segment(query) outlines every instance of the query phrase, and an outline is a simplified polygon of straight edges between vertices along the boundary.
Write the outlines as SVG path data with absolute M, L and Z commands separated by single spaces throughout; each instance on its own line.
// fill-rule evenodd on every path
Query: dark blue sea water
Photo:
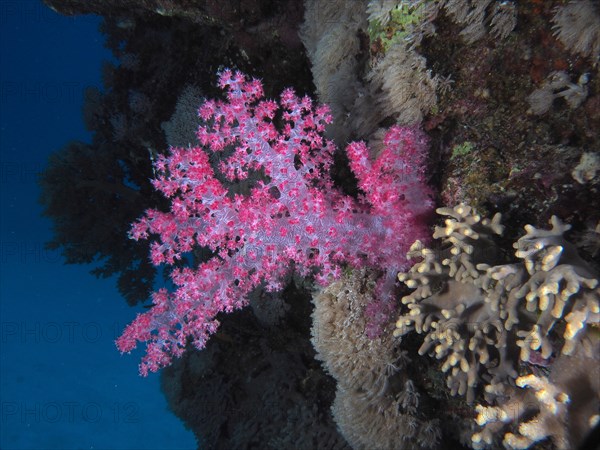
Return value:
M 0 129 L 0 417 L 0 449 L 195 449 L 194 436 L 171 414 L 161 393 L 157 374 L 142 380 L 137 373 L 138 355 L 122 357 L 114 346 L 114 339 L 135 314 L 118 293 L 113 279 L 99 280 L 89 274 L 90 266 L 65 266 L 59 253 L 44 249 L 44 243 L 51 238 L 49 221 L 40 217 L 41 208 L 37 202 L 39 191 L 36 180 L 49 155 L 73 139 L 89 141 L 91 135 L 84 129 L 81 113 L 83 91 L 89 86 L 101 87 L 100 72 L 102 61 L 111 58 L 97 29 L 101 19 L 94 17 L 69 18 L 57 15 L 38 1 L 30 0 L 1 1 L 0 17 L 1 42 Z

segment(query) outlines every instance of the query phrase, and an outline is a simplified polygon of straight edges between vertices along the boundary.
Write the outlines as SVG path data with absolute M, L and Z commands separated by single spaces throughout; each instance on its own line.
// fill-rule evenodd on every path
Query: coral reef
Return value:
M 204 100 L 200 89 L 191 85 L 184 87 L 178 98 L 173 115 L 166 121 L 161 124 L 161 127 L 164 132 L 167 144 L 171 147 L 183 147 L 194 146 L 198 144 L 198 140 L 196 135 L 198 124 L 198 107 Z
M 411 125 L 421 122 L 425 114 L 436 105 L 436 89 L 438 81 L 425 66 L 425 60 L 403 41 L 395 40 L 388 50 L 375 58 L 369 58 L 368 37 L 368 20 L 365 2 L 328 2 L 310 0 L 307 4 L 301 36 L 312 64 L 313 78 L 319 100 L 330 105 L 335 121 L 328 130 L 332 139 L 341 145 L 352 139 L 370 139 L 384 122 Z
M 328 129 L 329 135 L 341 145 L 354 138 L 366 139 L 376 150 L 380 127 L 393 123 L 413 123 L 420 120 L 433 138 L 430 175 L 440 190 L 442 203 L 448 206 L 467 201 L 483 211 L 500 210 L 508 219 L 511 235 L 527 222 L 539 227 L 556 212 L 580 229 L 590 213 L 594 221 L 600 219 L 600 196 L 596 185 L 581 186 L 568 176 L 583 152 L 597 152 L 600 145 L 597 129 L 600 118 L 599 79 L 591 59 L 570 54 L 553 35 L 553 21 L 563 2 L 511 1 L 378 1 L 366 2 L 308 2 L 301 36 L 312 64 L 313 77 L 319 99 L 331 105 L 334 122 Z M 454 158 L 453 148 L 471 142 L 475 151 Z M 565 29 L 576 31 L 586 24 L 572 20 Z M 598 25 L 594 14 L 584 19 L 584 23 Z M 543 162 L 548 160 L 555 162 L 556 168 Z
M 580 161 L 571 173 L 572 177 L 580 184 L 585 184 L 589 182 L 596 182 L 600 181 L 596 175 L 600 170 L 600 154 L 590 152 L 586 152 L 581 155 Z
M 439 422 L 434 415 L 429 416 L 425 413 L 435 411 L 423 397 L 408 369 L 411 361 L 393 340 L 390 323 L 380 337 L 374 339 L 367 337 L 364 331 L 368 323 L 365 311 L 372 299 L 376 282 L 375 274 L 362 270 L 349 272 L 343 279 L 332 284 L 313 297 L 315 308 L 313 313 L 312 342 L 317 352 L 316 359 L 322 361 L 326 371 L 336 379 L 337 385 L 336 397 L 332 407 L 333 416 L 343 435 L 354 449 L 431 449 L 438 448 L 442 434 Z
M 600 8 L 591 1 L 587 0 L 573 0 L 563 6 L 560 6 L 556 8 L 554 17 L 552 19 L 554 31 L 559 40 L 570 50 L 583 55 L 588 56 L 596 62 L 600 56 Z
M 208 100 L 199 107 L 199 115 L 203 122 L 196 133 L 200 146 L 181 148 L 171 147 L 169 156 L 160 156 L 154 165 L 158 175 L 152 184 L 170 201 L 169 211 L 150 209 L 131 226 L 130 237 L 135 240 L 152 239 L 150 258 L 156 266 L 169 265 L 174 290 L 163 288 L 154 293 L 152 309 L 137 316 L 116 341 L 119 351 L 129 353 L 142 341 L 148 349 L 139 368 L 144 376 L 169 364 L 173 356 L 180 357 L 188 341 L 200 350 L 218 327 L 217 313 L 246 307 L 250 292 L 262 286 L 271 293 L 283 289 L 283 281 L 292 270 L 305 277 L 313 276 L 323 285 L 339 276 L 342 264 L 358 267 L 368 266 L 382 271 L 367 335 L 377 335 L 381 322 L 388 320 L 395 274 L 407 265 L 403 249 L 406 242 L 425 237 L 426 219 L 431 207 L 430 191 L 423 178 L 426 142 L 419 130 L 396 127 L 390 129 L 384 139 L 385 149 L 372 161 L 365 143 L 351 143 L 345 151 L 362 193 L 357 200 L 336 188 L 328 176 L 335 146 L 322 136 L 326 124 L 332 121 L 326 106 L 314 105 L 309 97 L 298 98 L 292 89 L 284 90 L 278 101 L 265 99 L 261 81 L 227 69 L 220 74 L 219 84 L 226 93 L 226 101 Z M 221 180 L 233 184 L 255 173 L 262 175 L 246 195 L 232 193 Z M 211 165 L 209 154 L 219 155 L 217 167 Z M 204 259 L 194 257 L 202 250 L 211 255 Z
M 314 353 L 310 340 L 310 279 L 285 277 L 281 296 L 258 289 L 249 296 L 250 309 L 216 316 L 221 325 L 203 354 L 191 349 L 163 374 L 164 391 L 174 412 L 197 434 L 201 448 L 350 448 L 436 448 L 531 448 L 540 449 L 576 448 L 598 418 L 598 366 L 597 287 L 590 288 L 600 269 L 600 145 L 599 8 L 596 0 L 435 0 L 306 1 L 43 0 L 62 14 L 99 14 L 105 17 L 101 28 L 117 62 L 104 66 L 104 91 L 88 89 L 83 114 L 94 140 L 88 144 L 72 142 L 52 157 L 41 179 L 44 213 L 54 221 L 52 248 L 62 249 L 68 263 L 96 263 L 96 275 L 117 275 L 119 289 L 129 303 L 147 302 L 157 273 L 147 257 L 149 242 L 127 240 L 128 224 L 148 208 L 166 211 L 169 206 L 148 181 L 158 175 L 153 165 L 170 146 L 195 146 L 198 98 L 219 96 L 214 86 L 216 70 L 229 66 L 260 78 L 270 98 L 288 85 L 330 104 L 335 121 L 326 130 L 341 148 L 354 138 L 367 140 L 373 156 L 384 150 L 384 131 L 394 124 L 421 123 L 430 145 L 425 176 L 439 191 L 439 205 L 472 204 L 482 216 L 478 222 L 449 208 L 443 210 L 453 225 L 440 248 L 413 247 L 413 257 L 422 256 L 422 273 L 410 272 L 418 292 L 431 294 L 400 306 L 404 324 L 394 341 L 387 313 L 397 307 L 394 296 L 385 306 L 376 339 L 365 339 L 367 318 L 381 313 L 372 280 L 381 274 L 343 269 L 343 278 L 314 297 Z M 335 186 L 356 199 L 363 195 L 344 155 L 336 154 L 331 173 Z M 229 192 L 247 195 L 260 176 L 233 187 L 223 181 Z M 192 257 L 201 262 L 212 256 L 206 249 L 196 249 Z M 482 218 L 495 211 L 501 212 L 503 221 Z M 406 286 L 390 286 L 408 297 L 412 295 Z M 420 285 L 419 276 L 427 275 L 434 283 Z M 546 224 L 553 215 L 560 217 L 548 231 Z M 404 250 L 381 244 L 389 254 Z M 521 242 L 516 259 L 510 244 Z M 210 164 L 216 168 L 221 160 L 211 156 Z
M 599 384 L 590 380 L 586 407 L 568 402 L 577 388 L 571 375 L 564 374 L 577 360 L 584 359 L 591 378 L 598 377 L 598 337 L 592 331 L 600 323 L 600 300 L 599 275 L 563 236 L 570 227 L 553 216 L 550 231 L 526 225 L 526 233 L 514 245 L 517 262 L 509 263 L 493 239 L 503 233 L 499 213 L 491 219 L 482 218 L 472 207 L 461 205 L 454 208 L 440 208 L 436 211 L 446 218 L 444 227 L 436 227 L 433 237 L 442 240 L 442 246 L 435 250 L 423 247 L 419 241 L 414 244 L 408 256 L 421 259 L 409 272 L 399 274 L 399 280 L 415 291 L 401 299 L 409 310 L 398 318 L 394 335 L 403 337 L 415 333 L 424 337 L 417 353 L 431 356 L 440 361 L 440 369 L 446 376 L 446 384 L 452 395 L 465 395 L 467 403 L 482 401 L 491 406 L 477 405 L 477 424 L 487 426 L 472 436 L 474 448 L 484 448 L 502 434 L 507 448 L 522 449 L 551 435 L 556 448 L 573 448 L 595 423 L 600 401 Z M 515 386 L 535 391 L 538 418 L 534 420 L 526 419 L 534 407 Z M 550 380 L 527 370 L 527 366 L 542 364 L 549 366 Z M 509 431 L 512 420 L 517 430 Z
M 469 44 L 460 36 L 464 26 L 444 6 L 432 23 L 436 31 L 423 39 L 416 49 L 427 61 L 427 68 L 438 76 L 449 76 L 454 83 L 443 93 L 438 89 L 437 108 L 425 117 L 425 127 L 433 137 L 432 159 L 440 161 L 433 175 L 439 182 L 442 205 L 452 205 L 465 202 L 477 207 L 481 212 L 502 211 L 511 237 L 527 222 L 540 227 L 555 213 L 581 230 L 591 214 L 591 221 L 597 221 L 600 208 L 598 190 L 593 184 L 579 185 L 569 175 L 584 152 L 597 153 L 600 146 L 597 130 L 599 122 L 599 81 L 593 60 L 568 51 L 553 35 L 552 21 L 558 7 L 563 7 L 566 2 L 490 2 L 486 11 L 487 18 L 499 4 L 515 8 L 519 24 L 502 40 L 492 39 L 488 22 L 484 21 L 488 34 Z M 453 148 L 471 141 L 474 149 L 468 154 L 453 158 Z M 576 32 L 583 24 L 573 22 L 569 29 Z
M 550 74 L 544 81 L 541 86 L 529 95 L 527 99 L 531 107 L 532 113 L 540 115 L 546 113 L 552 106 L 555 99 L 559 98 L 563 98 L 570 109 L 575 109 L 579 107 L 587 97 L 588 92 L 586 86 L 588 79 L 588 74 L 582 75 L 576 83 L 571 82 L 568 74 L 563 71 L 558 71 Z

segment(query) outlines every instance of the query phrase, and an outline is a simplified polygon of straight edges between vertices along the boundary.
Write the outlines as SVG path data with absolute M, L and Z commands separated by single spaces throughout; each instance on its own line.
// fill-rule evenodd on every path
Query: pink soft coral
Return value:
M 198 111 L 203 123 L 197 134 L 202 147 L 172 148 L 169 157 L 160 157 L 155 166 L 160 175 L 153 183 L 171 202 L 170 212 L 150 210 L 132 226 L 131 237 L 137 240 L 157 236 L 150 249 L 153 264 L 174 264 L 176 260 L 189 260 L 192 249 L 202 246 L 211 250 L 214 257 L 195 266 L 173 269 L 171 277 L 176 289 L 171 293 L 163 289 L 154 294 L 152 309 L 136 317 L 116 343 L 121 352 L 130 352 L 140 340 L 147 342 L 147 353 L 139 367 L 142 375 L 168 365 L 172 357 L 181 355 L 189 338 L 196 348 L 203 349 L 208 338 L 218 327 L 217 314 L 245 306 L 248 293 L 261 284 L 271 291 L 282 289 L 281 281 L 292 268 L 303 275 L 315 275 L 318 282 L 324 284 L 339 276 L 341 263 L 357 267 L 368 265 L 384 272 L 379 291 L 381 306 L 373 307 L 374 334 L 389 301 L 395 273 L 407 268 L 405 253 L 408 244 L 427 235 L 423 217 L 431 208 L 430 192 L 423 180 L 423 162 L 426 145 L 424 137 L 419 130 L 395 127 L 387 133 L 384 150 L 374 162 L 370 161 L 365 143 L 352 143 L 347 149 L 350 164 L 363 193 L 358 200 L 343 194 L 334 187 L 328 174 L 335 145 L 323 138 L 324 127 L 332 120 L 325 106 L 315 106 L 308 97 L 298 98 L 291 89 L 284 90 L 278 102 L 263 99 L 262 83 L 226 69 L 220 76 L 220 85 L 227 93 L 227 101 L 206 101 Z M 207 151 L 220 153 L 220 178 L 233 182 L 247 178 L 250 173 L 261 173 L 248 195 L 232 194 L 216 175 Z

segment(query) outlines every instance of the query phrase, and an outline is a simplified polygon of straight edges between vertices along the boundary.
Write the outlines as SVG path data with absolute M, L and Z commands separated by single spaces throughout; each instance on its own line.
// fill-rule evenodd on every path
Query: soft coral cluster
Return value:
M 308 97 L 300 98 L 290 89 L 284 90 L 278 102 L 264 99 L 260 81 L 226 70 L 220 74 L 220 87 L 226 91 L 226 101 L 207 101 L 198 109 L 202 123 L 197 134 L 202 147 L 171 149 L 169 156 L 159 158 L 155 166 L 159 175 L 154 184 L 170 201 L 170 212 L 150 210 L 134 224 L 130 234 L 133 239 L 159 238 L 152 243 L 151 258 L 154 264 L 178 265 L 171 271 L 174 293 L 161 288 L 153 297 L 153 308 L 138 316 L 116 342 L 121 352 L 130 352 L 140 340 L 147 342 L 147 353 L 140 366 L 142 376 L 168 365 L 172 357 L 181 355 L 189 338 L 196 348 L 203 349 L 208 338 L 218 328 L 217 313 L 243 307 L 250 292 L 261 284 L 271 291 L 282 289 L 281 281 L 293 268 L 303 275 L 315 275 L 318 282 L 324 284 L 339 276 L 342 263 L 357 267 L 368 266 L 382 270 L 384 274 L 379 285 L 380 305 L 372 309 L 375 331 L 389 302 L 395 273 L 408 267 L 404 254 L 407 244 L 426 236 L 424 216 L 431 208 L 430 192 L 423 179 L 423 162 L 426 144 L 423 134 L 415 129 L 394 127 L 387 134 L 384 149 L 373 163 L 365 143 L 353 143 L 347 147 L 348 158 L 362 193 L 358 199 L 345 195 L 333 185 L 328 173 L 336 147 L 322 136 L 325 127 L 331 120 L 327 107 L 314 105 Z M 249 195 L 233 194 L 227 185 L 252 176 L 254 180 Z M 189 261 L 189 255 L 198 246 L 210 249 L 212 258 L 194 265 L 179 263 Z M 214 168 L 208 152 L 218 153 L 221 162 Z

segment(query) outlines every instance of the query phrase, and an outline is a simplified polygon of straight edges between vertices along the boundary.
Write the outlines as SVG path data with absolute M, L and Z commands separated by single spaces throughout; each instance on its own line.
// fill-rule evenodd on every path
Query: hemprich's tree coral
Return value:
M 142 375 L 168 365 L 173 356 L 181 356 L 188 341 L 200 350 L 218 326 L 217 314 L 246 306 L 249 292 L 260 286 L 274 292 L 283 288 L 281 280 L 293 269 L 304 276 L 315 275 L 318 282 L 324 284 L 339 276 L 342 263 L 357 267 L 370 266 L 383 272 L 377 287 L 377 303 L 370 305 L 368 334 L 375 337 L 394 309 L 392 291 L 397 271 L 407 268 L 403 250 L 409 241 L 426 236 L 425 217 L 431 207 L 430 192 L 423 180 L 423 164 L 426 142 L 422 133 L 414 129 L 393 127 L 384 139 L 385 148 L 373 163 L 364 143 L 350 143 L 346 152 L 362 193 L 358 200 L 343 194 L 328 177 L 334 145 L 322 137 L 325 126 L 331 119 L 325 106 L 314 106 L 308 97 L 298 98 L 291 89 L 285 90 L 278 101 L 264 100 L 261 82 L 227 70 L 220 74 L 220 87 L 226 90 L 227 101 L 206 101 L 198 111 L 203 123 L 197 135 L 202 147 L 172 148 L 170 156 L 159 158 L 155 165 L 159 176 L 153 183 L 170 201 L 170 211 L 149 210 L 133 226 L 130 234 L 133 239 L 159 238 L 151 244 L 151 260 L 156 265 L 172 265 L 171 279 L 176 288 L 172 294 L 163 288 L 154 294 L 152 310 L 138 316 L 116 342 L 121 352 L 130 352 L 140 340 L 147 342 L 147 353 L 139 367 Z M 229 192 L 225 184 L 243 180 L 256 173 L 260 175 L 247 196 Z M 187 264 L 197 248 L 205 248 L 213 255 L 208 260 Z M 207 149 L 221 156 L 217 169 L 211 165 Z

